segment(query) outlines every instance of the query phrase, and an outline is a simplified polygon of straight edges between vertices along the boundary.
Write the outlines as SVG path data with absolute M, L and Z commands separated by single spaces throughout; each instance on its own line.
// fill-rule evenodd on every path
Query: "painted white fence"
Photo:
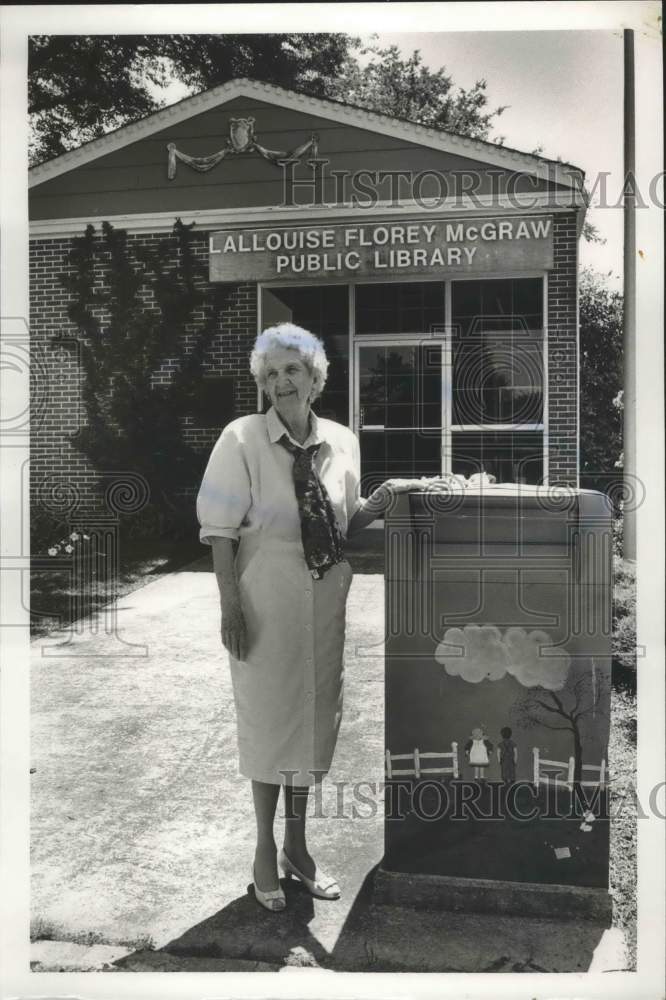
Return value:
M 387 748 L 385 756 L 386 777 L 390 779 L 394 777 L 409 776 L 419 778 L 425 775 L 442 774 L 450 774 L 454 778 L 459 778 L 458 749 L 458 742 L 452 741 L 451 746 L 452 750 L 445 752 L 421 752 L 417 747 L 411 754 L 391 754 Z M 449 765 L 442 767 L 422 767 L 422 760 L 443 759 L 452 761 Z M 394 761 L 409 761 L 413 764 L 411 768 L 396 768 L 392 765 Z
M 538 747 L 533 747 L 533 782 L 536 788 L 540 785 L 551 785 L 573 789 L 575 761 L 573 756 L 569 757 L 568 761 L 559 761 L 542 758 Z M 608 785 L 606 761 L 602 759 L 600 765 L 594 765 L 582 764 L 582 771 L 597 772 L 598 778 L 591 780 L 581 780 L 579 783 L 581 787 L 598 787 L 602 790 Z M 541 772 L 544 767 L 553 767 L 566 772 L 566 780 L 559 776 Z

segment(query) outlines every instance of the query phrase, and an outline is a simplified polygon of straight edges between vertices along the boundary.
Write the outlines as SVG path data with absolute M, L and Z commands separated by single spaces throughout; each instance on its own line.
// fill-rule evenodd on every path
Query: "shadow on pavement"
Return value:
M 590 921 L 573 921 L 440 911 L 375 904 L 372 897 L 376 866 L 366 875 L 331 951 L 326 949 L 309 925 L 326 926 L 326 909 L 337 904 L 314 900 L 299 883 L 283 879 L 288 909 L 276 915 L 265 911 L 255 902 L 251 884 L 246 894 L 149 955 L 144 952 L 130 954 L 112 963 L 118 971 L 160 970 L 165 971 L 205 970 L 236 971 L 274 971 L 286 967 L 319 968 L 344 972 L 559 973 L 588 972 L 604 935 L 604 927 Z
M 588 972 L 606 931 L 605 927 L 592 921 L 549 919 L 451 911 L 378 904 L 374 901 L 373 884 L 377 865 L 366 878 L 342 928 L 330 958 L 330 967 L 342 971 L 488 973 L 551 972 Z
M 300 886 L 283 879 L 282 883 L 287 899 L 287 910 L 274 914 L 267 911 L 256 902 L 251 884 L 246 895 L 236 899 L 224 908 L 188 930 L 178 938 L 167 943 L 159 951 L 168 955 L 184 958 L 213 958 L 234 959 L 255 962 L 308 967 L 329 967 L 329 954 L 311 933 L 308 926 L 314 916 L 313 898 Z M 115 963 L 116 967 L 132 966 L 135 954 L 127 956 Z

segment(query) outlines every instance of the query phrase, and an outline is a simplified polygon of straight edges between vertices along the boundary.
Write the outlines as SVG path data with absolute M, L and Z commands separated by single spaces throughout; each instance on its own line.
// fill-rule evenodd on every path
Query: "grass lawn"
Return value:
M 636 782 L 636 695 L 620 689 L 613 689 L 611 696 L 611 719 L 609 749 L 609 769 L 612 780 L 610 812 L 610 883 L 613 896 L 613 924 L 622 929 L 626 937 L 628 953 L 628 967 L 635 970 L 636 956 L 637 876 L 636 865 L 637 833 L 637 809 L 635 797 L 632 793 Z

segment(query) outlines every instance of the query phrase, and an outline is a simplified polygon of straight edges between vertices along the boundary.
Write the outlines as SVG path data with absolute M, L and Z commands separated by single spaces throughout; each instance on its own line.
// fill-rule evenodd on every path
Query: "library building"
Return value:
M 205 459 L 226 422 L 265 407 L 249 369 L 249 356 L 258 331 L 289 320 L 322 338 L 330 361 L 328 381 L 315 411 L 351 427 L 360 440 L 364 494 L 386 478 L 486 472 L 500 482 L 578 486 L 578 243 L 585 211 L 582 170 L 565 163 L 249 80 L 235 80 L 183 101 L 33 168 L 30 179 L 31 332 L 34 367 L 31 468 L 33 491 L 46 481 L 75 491 L 82 504 L 96 504 L 100 477 L 73 441 L 85 420 L 85 369 L 77 346 L 86 333 L 72 318 L 71 250 L 91 225 L 97 247 L 93 285 L 102 292 L 111 280 L 110 255 L 104 252 L 104 223 L 127 234 L 126 248 L 138 256 L 162 247 L 165 269 L 177 268 L 182 252 L 174 227 L 187 226 L 203 305 L 176 330 L 186 350 L 210 304 L 215 320 L 201 357 L 200 390 L 182 421 L 184 441 Z M 167 343 L 151 378 L 166 385 L 184 356 Z M 148 315 L 156 310 L 155 281 L 138 291 Z

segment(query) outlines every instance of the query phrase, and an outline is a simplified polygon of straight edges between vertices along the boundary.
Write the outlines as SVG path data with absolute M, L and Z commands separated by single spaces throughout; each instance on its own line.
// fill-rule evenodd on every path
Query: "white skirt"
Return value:
M 247 627 L 248 647 L 245 662 L 230 658 L 236 714 L 240 773 L 247 778 L 274 784 L 315 785 L 330 768 L 342 715 L 346 602 L 353 574 L 347 560 L 332 567 L 320 581 L 313 578 L 305 561 L 301 542 L 241 539 L 238 556 L 240 597 Z
M 487 766 L 489 762 L 488 752 L 483 740 L 473 740 L 469 755 L 469 761 L 470 765 L 481 766 Z

